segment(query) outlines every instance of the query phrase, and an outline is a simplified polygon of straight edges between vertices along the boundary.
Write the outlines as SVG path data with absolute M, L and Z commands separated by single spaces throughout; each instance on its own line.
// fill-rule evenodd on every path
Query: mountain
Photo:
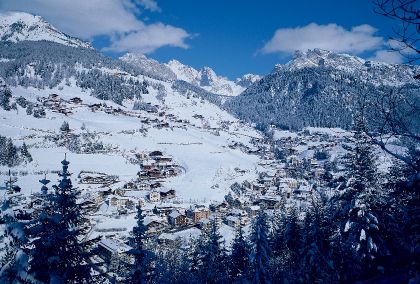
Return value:
M 247 88 L 251 86 L 253 84 L 258 81 L 262 78 L 260 75 L 252 74 L 246 74 L 241 77 L 236 79 L 235 82 L 236 84 L 245 88 Z
M 299 129 L 307 126 L 322 127 L 340 127 L 346 129 L 351 128 L 353 111 L 363 102 L 368 106 L 367 114 L 372 121 L 377 120 L 380 115 L 376 106 L 385 100 L 395 100 L 398 110 L 402 111 L 402 117 L 409 116 L 410 105 L 419 104 L 420 84 L 414 77 L 420 72 L 420 68 L 416 66 L 380 63 L 364 60 L 354 56 L 343 54 L 338 54 L 324 50 L 317 49 L 304 52 L 297 52 L 292 60 L 284 65 L 277 65 L 272 72 L 248 88 L 242 94 L 227 101 L 225 107 L 242 119 L 251 122 L 263 125 L 273 123 L 282 128 Z M 416 126 L 419 122 L 420 118 L 411 119 Z
M 227 96 L 236 96 L 240 94 L 250 84 L 245 82 L 255 80 L 259 77 L 256 75 L 252 75 L 238 79 L 234 82 L 224 77 L 217 75 L 214 70 L 209 67 L 205 67 L 199 70 L 197 70 L 189 66 L 185 65 L 180 62 L 176 60 L 171 60 L 166 64 L 176 75 L 178 80 L 182 80 L 196 86 L 200 87 L 209 92 L 220 95 Z M 253 76 L 253 79 L 249 79 Z
M 157 61 L 153 59 L 147 58 L 145 55 L 141 54 L 128 53 L 120 58 L 122 61 L 126 62 L 135 66 L 139 69 L 141 73 L 155 79 L 169 82 L 177 80 L 177 76 L 169 67 L 164 64 L 162 64 Z
M 0 39 L 3 41 L 18 42 L 27 40 L 28 41 L 40 41 L 42 40 L 54 42 L 74 47 L 92 48 L 91 47 L 90 43 L 85 42 L 61 32 L 47 22 L 41 17 L 22 12 L 6 12 L 0 14 Z

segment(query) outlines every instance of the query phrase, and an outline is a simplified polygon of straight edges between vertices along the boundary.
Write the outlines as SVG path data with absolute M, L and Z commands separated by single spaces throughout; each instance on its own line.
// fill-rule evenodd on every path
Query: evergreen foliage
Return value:
M 92 279 L 92 265 L 89 259 L 93 254 L 92 248 L 97 239 L 83 240 L 89 229 L 85 204 L 77 202 L 80 194 L 79 190 L 73 188 L 68 170 L 69 163 L 65 158 L 62 162 L 62 170 L 59 174 L 61 178 L 59 182 L 58 186 L 54 186 L 55 192 L 45 196 L 45 202 L 38 218 L 34 220 L 28 229 L 31 239 L 31 245 L 34 248 L 30 250 L 30 272 L 38 280 L 49 283 L 86 283 Z

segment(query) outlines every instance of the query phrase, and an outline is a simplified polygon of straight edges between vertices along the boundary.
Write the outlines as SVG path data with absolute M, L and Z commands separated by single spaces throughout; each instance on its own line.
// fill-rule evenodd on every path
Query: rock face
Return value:
M 357 57 L 344 54 L 338 54 L 328 51 L 316 49 L 305 52 L 297 52 L 292 60 L 284 65 L 277 65 L 271 73 L 252 85 L 240 95 L 227 101 L 225 106 L 239 117 L 247 121 L 263 124 L 273 123 L 285 128 L 298 129 L 308 126 L 323 127 L 339 127 L 347 129 L 351 128 L 352 120 L 352 111 L 361 103 L 374 104 L 385 98 L 398 100 L 400 110 L 405 110 L 408 103 L 419 104 L 420 88 L 420 82 L 413 77 L 420 72 L 419 66 L 390 64 L 367 61 Z M 368 115 L 374 117 L 378 115 L 372 108 Z
M 236 79 L 235 82 L 231 81 L 225 77 L 219 76 L 209 67 L 205 67 L 200 70 L 197 70 L 189 66 L 185 65 L 180 62 L 176 60 L 171 60 L 166 64 L 176 75 L 178 80 L 181 80 L 202 88 L 207 91 L 212 93 L 224 96 L 237 96 L 246 89 L 250 84 L 258 80 L 259 76 L 257 75 L 248 74 L 241 78 Z
M 3 41 L 15 42 L 24 41 L 42 41 L 42 40 L 54 42 L 74 47 L 91 48 L 91 45 L 78 39 L 61 32 L 47 22 L 41 17 L 22 12 L 7 12 L 0 14 L 0 39 Z

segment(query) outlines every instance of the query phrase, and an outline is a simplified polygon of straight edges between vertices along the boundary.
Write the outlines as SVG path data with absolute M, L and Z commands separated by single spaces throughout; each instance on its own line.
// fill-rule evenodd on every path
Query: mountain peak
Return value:
M 92 48 L 90 44 L 68 35 L 58 30 L 53 26 L 44 20 L 42 17 L 23 12 L 6 12 L 4 13 L 0 13 L 0 39 L 3 41 L 17 42 L 26 40 L 31 41 L 39 41 L 43 40 L 55 42 L 66 45 L 75 47 Z

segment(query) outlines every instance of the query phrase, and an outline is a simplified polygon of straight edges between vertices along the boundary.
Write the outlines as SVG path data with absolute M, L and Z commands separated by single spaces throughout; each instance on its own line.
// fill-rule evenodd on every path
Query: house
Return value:
M 128 253 L 132 248 L 129 246 L 119 241 L 111 239 L 106 238 L 101 240 L 98 243 L 98 247 L 97 252 L 98 256 L 102 258 L 108 265 L 113 264 L 110 262 L 114 261 L 126 260 L 124 261 L 126 261 L 130 259 L 130 255 Z
M 176 210 L 173 210 L 168 216 L 168 222 L 173 226 L 181 226 L 187 224 L 187 218 L 185 214 L 183 214 Z
M 157 161 L 153 160 L 143 160 L 141 164 L 142 170 L 144 171 L 148 171 L 152 170 L 155 166 L 155 162 Z
M 75 104 L 80 104 L 84 101 L 82 99 L 78 97 L 73 97 L 75 98 L 71 98 L 70 101 L 71 102 Z
M 150 178 L 158 178 L 162 177 L 162 173 L 161 170 L 157 169 L 158 168 L 154 168 L 150 170 L 147 173 Z
M 210 204 L 209 209 L 214 212 L 225 212 L 227 210 L 228 206 L 227 202 L 223 201 L 224 202 L 217 202 Z
M 123 188 L 128 189 L 137 189 L 137 188 L 136 184 L 132 182 L 127 182 L 129 183 L 124 184 Z
M 114 196 L 114 198 L 113 196 L 110 200 L 111 205 L 114 206 L 118 206 L 118 198 Z
M 241 217 L 235 216 L 230 215 L 225 218 L 225 222 L 228 226 L 236 228 L 240 226 L 241 222 L 240 218 Z
M 161 151 L 160 151 L 153 151 L 149 153 L 149 157 L 153 159 L 159 158 L 164 155 L 163 154 Z
M 252 184 L 248 181 L 246 180 L 242 182 L 242 187 L 247 189 L 251 189 L 252 188 Z
M 254 206 L 250 206 L 246 208 L 246 210 L 250 218 L 255 217 L 257 215 L 261 208 L 257 205 L 252 205 Z
M 150 198 L 148 199 L 152 202 L 158 202 L 162 199 L 161 198 L 160 192 L 154 190 L 150 192 L 148 197 Z
M 175 197 L 175 190 L 173 189 L 161 189 L 160 191 L 159 189 L 161 199 L 170 199 Z
M 146 225 L 148 229 L 147 232 L 147 233 L 152 234 L 160 232 L 161 230 L 165 228 L 165 224 L 163 221 L 163 220 L 156 216 L 152 215 L 147 215 L 149 216 L 145 216 L 144 221 L 144 225 Z
M 194 223 L 196 223 L 203 219 L 205 219 L 209 217 L 209 211 L 206 207 L 202 206 L 195 206 L 195 208 L 191 207 L 186 211 L 187 217 L 191 218 Z

